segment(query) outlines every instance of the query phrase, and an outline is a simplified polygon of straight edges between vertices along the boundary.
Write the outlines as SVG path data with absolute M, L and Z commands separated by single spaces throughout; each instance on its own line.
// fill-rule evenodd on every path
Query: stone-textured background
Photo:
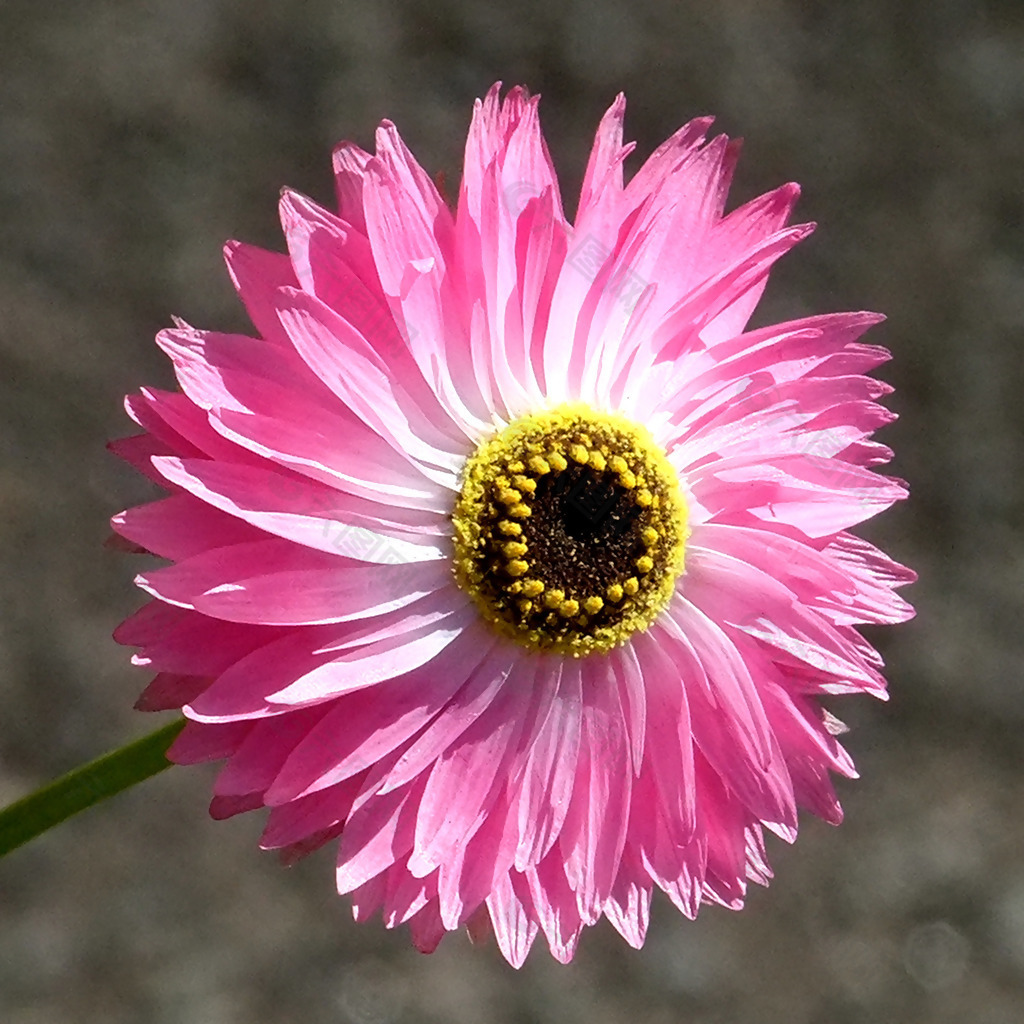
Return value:
M 799 213 L 823 226 L 779 267 L 760 321 L 840 308 L 883 309 L 891 319 L 870 337 L 895 351 L 883 375 L 898 387 L 890 402 L 903 418 L 885 433 L 914 497 L 869 533 L 920 570 L 917 622 L 877 638 L 890 663 L 893 703 L 841 702 L 863 779 L 841 787 L 849 821 L 838 831 L 808 818 L 796 848 L 771 844 L 777 881 L 737 916 L 711 907 L 693 924 L 659 902 L 647 949 L 633 953 L 604 926 L 588 932 L 573 967 L 557 967 L 539 945 L 521 973 L 455 935 L 430 959 L 377 924 L 356 927 L 333 892 L 329 853 L 286 872 L 256 848 L 256 816 L 215 825 L 204 816 L 211 770 L 174 770 L 22 848 L 0 866 L 0 1018 L 11 1024 L 143 1021 L 172 1024 L 540 1021 L 723 1024 L 1014 1024 L 1024 1018 L 1024 804 L 1020 611 L 1024 555 L 1021 527 L 1024 291 L 1024 7 L 1014 0 L 657 2 L 230 0 L 3 0 L 0 12 L 0 801 L 155 726 L 129 709 L 143 680 L 108 635 L 137 604 L 131 559 L 102 549 L 108 514 L 150 496 L 148 488 L 102 449 L 106 439 L 128 431 L 120 396 L 144 382 L 169 386 L 170 370 L 150 339 L 174 312 L 201 326 L 246 329 L 220 261 L 221 241 L 234 236 L 280 249 L 274 201 L 284 182 L 328 202 L 330 145 L 345 136 L 369 146 L 377 120 L 392 117 L 424 164 L 456 181 L 471 103 L 497 77 L 543 92 L 542 117 L 568 196 L 577 187 L 596 120 L 620 88 L 629 94 L 628 130 L 644 154 L 687 117 L 713 111 L 725 131 L 747 137 L 735 201 L 795 178 L 806 186 Z

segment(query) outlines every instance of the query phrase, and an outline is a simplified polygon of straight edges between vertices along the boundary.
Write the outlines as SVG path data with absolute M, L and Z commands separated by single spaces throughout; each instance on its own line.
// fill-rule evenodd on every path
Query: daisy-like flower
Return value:
M 745 332 L 773 262 L 812 230 L 786 224 L 799 190 L 790 183 L 725 215 L 723 207 L 737 149 L 700 118 L 679 129 L 624 185 L 621 95 L 600 122 L 573 224 L 566 219 L 533 97 L 495 87 L 474 110 L 456 210 L 451 210 L 389 122 L 382 123 L 373 156 L 346 142 L 334 152 L 338 213 L 286 191 L 280 203 L 288 256 L 230 242 L 226 262 L 259 338 L 202 331 L 182 323 L 157 338 L 173 362 L 181 392 L 144 389 L 126 402 L 142 432 L 113 446 L 171 495 L 114 517 L 115 531 L 134 545 L 174 563 L 137 578 L 152 600 L 117 629 L 117 640 L 141 648 L 134 660 L 158 673 L 138 702 L 143 710 L 182 708 L 188 722 L 169 754 L 179 764 L 228 759 L 214 783 L 213 817 L 269 807 L 262 845 L 292 860 L 338 837 L 337 885 L 362 921 L 380 911 L 388 928 L 408 922 L 416 947 L 431 951 L 447 931 L 493 932 L 504 956 L 518 967 L 541 931 L 557 960 L 571 959 L 583 928 L 605 916 L 632 946 L 643 944 L 654 888 L 692 918 L 703 901 L 740 908 L 748 881 L 768 883 L 764 829 L 792 841 L 801 804 L 833 824 L 842 819 L 829 774 L 855 775 L 821 695 L 885 692 L 880 658 L 854 627 L 908 619 L 912 609 L 892 592 L 913 575 L 846 530 L 905 496 L 904 485 L 873 470 L 892 454 L 869 436 L 893 417 L 875 401 L 891 389 L 864 374 L 889 356 L 857 338 L 881 317 L 868 313 L 829 314 Z

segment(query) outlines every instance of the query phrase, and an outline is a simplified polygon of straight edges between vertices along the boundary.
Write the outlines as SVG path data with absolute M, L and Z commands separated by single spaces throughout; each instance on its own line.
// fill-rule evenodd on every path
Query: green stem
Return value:
M 178 719 L 151 734 L 81 766 L 0 811 L 0 858 L 76 813 L 170 767 L 165 752 L 186 723 L 183 719 Z

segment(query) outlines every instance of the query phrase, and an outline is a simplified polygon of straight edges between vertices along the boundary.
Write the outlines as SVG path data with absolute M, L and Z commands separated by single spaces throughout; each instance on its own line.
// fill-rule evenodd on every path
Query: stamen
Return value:
M 461 491 L 452 515 L 455 552 L 453 571 L 458 584 L 471 596 L 486 620 L 505 635 L 528 648 L 580 657 L 618 647 L 636 632 L 647 629 L 668 602 L 683 566 L 688 515 L 676 472 L 645 429 L 616 414 L 601 413 L 579 403 L 523 417 L 480 445 L 465 465 Z

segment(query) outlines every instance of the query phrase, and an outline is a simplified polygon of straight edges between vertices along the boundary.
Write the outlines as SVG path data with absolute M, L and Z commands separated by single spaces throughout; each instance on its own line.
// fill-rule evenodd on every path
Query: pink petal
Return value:
M 577 213 L 577 218 L 584 217 L 600 197 L 609 193 L 621 193 L 623 186 L 623 162 L 635 146 L 634 142 L 623 146 L 623 125 L 626 103 L 625 95 L 620 92 L 602 118 L 597 131 L 584 176 Z
M 127 620 L 114 634 L 118 642 L 142 647 L 141 651 L 131 659 L 134 664 L 143 665 L 164 672 L 196 676 L 214 676 L 255 650 L 282 636 L 282 631 L 274 627 L 228 623 L 185 609 L 172 608 L 159 602 L 152 602 Z
M 556 851 L 552 851 L 537 867 L 528 869 L 524 874 L 538 923 L 545 934 L 552 956 L 560 963 L 568 963 L 573 958 L 584 923 L 580 917 L 575 896 L 566 880 L 562 863 Z
M 312 370 L 334 393 L 342 403 L 430 479 L 455 490 L 455 474 L 466 451 L 441 431 L 451 425 L 438 410 L 419 408 L 388 372 L 388 368 L 369 344 L 351 325 L 313 298 L 291 289 L 282 289 L 280 295 L 279 316 L 295 347 Z
M 409 920 L 410 935 L 415 948 L 423 953 L 433 953 L 444 937 L 445 931 L 436 901 L 427 905 Z
M 782 752 L 769 724 L 759 695 L 738 658 L 729 658 L 729 642 L 726 636 L 695 608 L 678 601 L 665 628 L 670 640 L 672 656 L 685 680 L 696 746 L 738 799 L 758 818 L 792 827 L 796 826 L 796 811 L 792 784 Z
M 451 857 L 440 864 L 437 871 L 439 904 L 442 920 L 448 930 L 454 930 L 467 923 L 502 879 L 507 879 L 515 854 L 515 821 L 511 814 L 507 795 L 502 795 L 488 811 L 480 827 L 463 843 L 456 846 Z
M 131 415 L 156 437 L 166 440 L 170 453 L 186 458 L 195 457 L 218 459 L 255 465 L 261 460 L 217 432 L 210 424 L 207 412 L 183 394 L 160 391 L 159 389 L 143 388 L 138 395 L 125 399 Z
M 531 916 L 529 908 L 519 897 L 507 873 L 495 886 L 489 895 L 486 902 L 497 944 L 508 962 L 517 970 L 524 963 L 539 930 L 539 925 Z
M 904 484 L 876 473 L 893 455 L 871 435 L 894 418 L 880 403 L 890 387 L 867 376 L 889 353 L 859 340 L 878 315 L 846 312 L 746 330 L 774 262 L 814 228 L 787 225 L 800 189 L 788 183 L 725 214 L 740 144 L 707 136 L 710 117 L 687 123 L 624 182 L 623 96 L 603 115 L 586 168 L 575 223 L 567 221 L 534 96 L 495 85 L 474 110 L 455 215 L 389 121 L 378 129 L 375 156 L 345 142 L 333 154 L 338 214 L 286 189 L 280 203 L 288 257 L 232 242 L 224 250 L 229 272 L 260 338 L 197 330 L 180 320 L 157 339 L 173 363 L 181 393 L 144 389 L 125 404 L 142 433 L 110 445 L 171 496 L 113 517 L 116 545 L 171 560 L 137 578 L 155 598 L 119 626 L 114 639 L 140 648 L 132 660 L 156 673 L 136 706 L 153 710 L 181 708 L 187 721 L 170 754 L 182 763 L 228 758 L 214 785 L 213 817 L 270 808 L 261 843 L 290 864 L 338 838 L 337 882 L 359 922 L 380 911 L 386 928 L 408 923 L 415 946 L 431 952 L 447 932 L 465 925 L 476 942 L 493 933 L 504 957 L 518 968 L 541 931 L 557 961 L 571 961 L 584 928 L 605 916 L 631 946 L 643 946 L 655 885 L 689 918 L 707 901 L 741 908 L 748 883 L 769 883 L 765 830 L 793 842 L 799 804 L 836 824 L 843 817 L 830 776 L 857 774 L 821 695 L 863 692 L 885 697 L 882 658 L 855 626 L 909 619 L 913 609 L 893 593 L 914 575 L 845 530 L 906 495 Z M 578 658 L 526 650 L 491 628 L 452 575 L 452 511 L 473 451 L 513 421 L 567 400 L 622 415 L 647 428 L 679 476 L 690 514 L 685 566 L 672 599 L 651 624 L 609 653 Z
M 186 494 L 179 494 L 168 498 L 121 512 L 111 518 L 111 524 L 120 536 L 133 540 L 144 549 L 165 558 L 176 560 L 186 559 L 210 549 L 254 541 L 260 538 L 261 533 L 247 524 L 223 513 Z
M 278 320 L 270 297 L 277 288 L 298 285 L 290 260 L 285 255 L 268 251 L 236 241 L 230 241 L 224 246 L 224 258 L 233 283 L 248 312 L 250 319 L 262 338 L 279 345 L 287 345 L 287 339 Z
M 264 639 L 262 645 L 249 644 L 246 652 L 219 659 L 228 662 L 216 673 L 217 677 L 206 690 L 189 705 L 186 713 L 197 720 L 214 722 L 266 717 L 287 712 L 289 706 L 271 703 L 268 696 L 332 659 L 332 653 L 319 650 L 329 637 L 344 635 L 345 626 L 306 627 L 301 630 L 279 631 Z M 320 703 L 330 698 L 330 694 L 309 703 Z M 230 624 L 237 630 L 254 628 Z
M 749 513 L 765 523 L 794 526 L 810 538 L 824 537 L 839 532 L 876 514 L 906 496 L 907 490 L 902 483 L 849 464 L 808 454 L 781 455 L 766 461 L 755 455 L 722 460 L 697 471 L 688 481 L 695 497 L 719 522 L 735 521 L 739 513 Z
M 686 690 L 671 659 L 650 633 L 636 635 L 632 645 L 646 681 L 647 701 L 647 735 L 645 745 L 645 766 L 654 778 L 661 813 L 674 824 L 675 833 L 680 836 L 692 836 L 696 818 L 692 731 Z
M 416 669 L 433 659 L 464 631 L 475 618 L 475 610 L 463 604 L 439 620 L 405 633 L 398 633 L 394 638 L 358 647 L 312 669 L 288 685 L 270 694 L 269 699 L 274 703 L 295 705 L 324 699 L 367 687 Z
M 363 232 L 319 206 L 307 197 L 286 188 L 282 193 L 279 206 L 282 226 L 288 246 L 294 273 L 301 288 L 339 310 L 351 311 L 366 323 L 389 332 L 397 341 L 397 333 L 389 317 L 382 317 L 386 312 L 369 243 Z
M 447 556 L 447 545 L 441 547 L 436 536 L 415 534 L 417 515 L 399 510 L 386 520 L 366 511 L 366 505 L 348 496 L 312 482 L 280 473 L 227 462 L 159 457 L 153 460 L 162 477 L 207 503 L 268 533 L 319 551 L 374 564 L 390 564 L 437 560 Z
M 315 727 L 309 728 L 279 770 L 268 798 L 274 802 L 292 799 L 306 792 L 329 785 L 368 769 L 428 724 L 439 713 L 444 713 L 450 701 L 494 646 L 474 631 L 468 630 L 433 660 L 403 676 L 386 682 L 373 689 L 345 695 L 332 704 L 330 712 Z
M 450 578 L 432 562 L 377 566 L 327 554 L 274 538 L 207 550 L 170 567 L 139 576 L 139 586 L 161 599 L 224 620 L 269 625 L 310 625 L 342 622 L 382 615 L 450 585 Z
M 405 864 L 400 862 L 385 872 L 387 883 L 384 900 L 383 917 L 385 927 L 392 928 L 409 921 L 418 913 L 430 904 L 439 901 L 436 873 L 425 878 L 419 878 L 409 873 Z
M 622 859 L 610 897 L 604 908 L 604 912 L 613 926 L 633 948 L 639 949 L 643 946 L 649 924 L 651 899 L 653 887 L 632 853 L 627 850 Z
M 770 576 L 745 563 L 714 551 L 691 546 L 688 555 L 688 568 L 685 592 L 691 602 L 716 621 L 769 645 L 773 656 L 784 661 L 808 665 L 817 672 L 858 685 L 869 692 L 884 692 L 884 682 L 844 634 L 822 617 L 798 603 L 789 592 Z
M 561 668 L 560 678 L 551 680 L 558 688 L 552 707 L 531 748 L 524 771 L 518 802 L 518 821 L 520 837 L 516 852 L 515 867 L 519 872 L 538 864 L 549 852 L 561 832 L 569 807 L 575 781 L 580 745 L 582 710 L 582 687 L 580 670 L 577 661 L 568 661 Z
M 580 753 L 576 781 L 570 805 L 558 844 L 565 861 L 567 880 L 577 895 L 581 916 L 588 923 L 595 923 L 611 893 L 626 840 L 633 779 L 621 707 L 611 666 L 604 660 L 583 692 Z
M 494 801 L 497 787 L 504 782 L 504 770 L 513 753 L 528 712 L 531 695 L 529 689 L 521 686 L 521 673 L 514 667 L 503 687 L 488 707 L 435 762 L 431 770 L 417 820 L 415 851 L 408 866 L 414 874 L 423 875 L 449 861 L 454 851 L 478 826 Z
M 364 804 L 348 817 L 339 850 L 337 865 L 337 885 L 339 893 L 350 892 L 404 857 L 412 847 L 417 811 L 424 784 L 421 780 L 401 790 L 385 794 Z
M 415 740 L 391 768 L 382 782 L 379 792 L 384 793 L 403 786 L 427 770 L 489 707 L 502 690 L 512 668 L 507 651 L 500 644 L 489 650 L 463 687 L 447 705 L 444 713 L 436 718 Z
M 365 234 L 366 230 L 363 208 L 362 192 L 368 163 L 372 159 L 370 155 L 351 142 L 341 142 L 335 149 L 332 156 L 338 211 L 340 217 Z

